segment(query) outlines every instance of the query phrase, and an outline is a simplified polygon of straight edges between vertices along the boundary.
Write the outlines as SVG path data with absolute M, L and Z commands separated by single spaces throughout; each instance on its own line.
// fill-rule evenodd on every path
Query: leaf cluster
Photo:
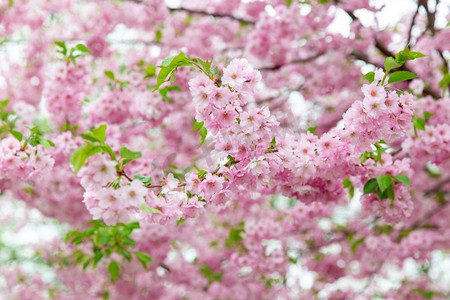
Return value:
M 198 122 L 199 121 L 194 121 L 194 124 L 191 130 L 194 131 L 198 131 L 200 134 L 200 146 L 203 145 L 204 142 L 206 138 L 207 134 L 207 130 L 205 126 L 204 125 L 204 121 Z
M 78 246 L 82 244 L 90 244 L 93 254 L 84 252 L 85 247 L 79 247 L 70 255 L 69 259 L 73 260 L 74 265 L 81 265 L 84 270 L 91 264 L 94 269 L 101 260 L 109 258 L 112 254 L 116 253 L 120 255 L 127 261 L 132 261 L 133 254 L 146 270 L 147 264 L 153 261 L 151 257 L 146 253 L 134 250 L 133 249 L 136 245 L 135 240 L 130 236 L 134 230 L 140 228 L 139 223 L 135 222 L 126 224 L 120 223 L 113 226 L 107 226 L 101 221 L 92 221 L 92 226 L 82 231 L 74 230 L 67 233 L 65 238 L 65 242 Z M 108 268 L 111 280 L 114 283 L 120 274 L 120 263 L 114 260 L 109 263 Z
M 418 130 L 426 131 L 425 130 L 426 121 L 434 115 L 435 114 L 425 111 L 423 115 L 423 118 L 417 117 L 414 114 L 412 117 L 413 126 L 414 128 L 414 132 L 416 137 L 418 136 L 417 131 Z
M 86 45 L 82 44 L 78 44 L 71 48 L 67 46 L 66 42 L 62 41 L 55 41 L 54 43 L 58 48 L 58 53 L 59 53 L 63 56 L 64 60 L 68 63 L 72 63 L 76 66 L 76 59 L 77 59 L 92 53 L 91 52 L 87 47 Z
M 397 175 L 380 175 L 376 178 L 372 178 L 368 180 L 364 186 L 363 190 L 364 194 L 377 193 L 380 200 L 387 199 L 387 198 L 391 200 L 391 204 L 392 206 L 395 197 L 394 188 L 395 185 L 401 183 L 410 186 L 410 181 L 409 177 L 403 174 Z
M 212 80 L 215 81 L 215 75 L 219 69 L 216 67 L 211 69 L 212 61 L 204 60 L 197 58 L 191 58 L 187 56 L 182 52 L 175 56 L 168 57 L 161 62 L 163 63 L 159 66 L 160 70 L 157 76 L 157 81 L 156 85 L 153 90 L 154 91 L 158 90 L 161 86 L 163 84 L 166 82 L 175 83 L 175 74 L 178 68 L 186 66 L 192 66 L 197 68 Z

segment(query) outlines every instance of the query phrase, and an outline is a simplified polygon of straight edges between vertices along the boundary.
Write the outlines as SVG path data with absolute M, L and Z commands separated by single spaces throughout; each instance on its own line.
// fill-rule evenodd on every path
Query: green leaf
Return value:
M 94 128 L 90 130 L 85 134 L 82 135 L 82 137 L 89 140 L 94 141 L 104 142 L 106 137 L 107 124 L 103 124 L 98 127 L 99 128 Z
M 364 186 L 363 190 L 365 195 L 366 194 L 373 193 L 378 186 L 378 183 L 376 179 L 372 178 L 373 179 L 369 179 Z
M 92 52 L 87 48 L 88 47 L 82 44 L 77 44 L 73 49 L 77 50 L 83 53 L 89 54 Z
M 111 147 L 107 144 L 103 142 L 100 145 L 101 150 L 102 148 L 102 152 L 105 152 L 109 154 L 111 159 L 115 161 L 116 159 L 115 155 Z
M 61 48 L 60 52 L 65 56 L 67 55 L 67 47 L 65 42 L 63 41 L 55 41 L 54 44 Z
M 316 131 L 318 127 L 316 126 L 312 126 L 314 127 L 309 127 L 307 130 L 307 132 L 309 132 L 313 134 L 315 134 Z
M 199 122 L 195 121 L 193 126 L 191 130 L 194 131 L 198 130 L 202 128 L 204 124 L 204 121 Z
M 355 254 L 358 246 L 364 242 L 365 241 L 365 237 L 361 237 L 363 238 L 360 238 L 352 243 L 351 248 L 352 255 L 353 254 Z
M 167 96 L 168 92 L 175 91 L 181 92 L 183 90 L 180 87 L 176 86 L 166 86 L 168 87 L 161 88 L 159 91 L 164 101 L 171 103 L 173 102 L 172 99 Z
M 424 290 L 420 288 L 416 288 L 416 289 L 411 290 L 411 292 L 415 292 L 420 294 L 424 299 L 433 299 L 434 296 L 439 295 L 440 295 L 440 293 L 436 291 L 430 290 Z
M 87 268 L 92 261 L 90 258 L 86 260 L 83 265 L 82 268 L 84 270 Z
M 425 119 L 421 118 L 414 118 L 413 120 L 413 124 L 414 128 L 420 130 L 425 131 L 425 123 L 426 125 Z
M 424 113 L 424 117 L 425 121 L 432 117 L 432 116 L 436 114 L 434 113 L 430 113 L 432 112 L 425 111 Z
M 143 211 L 149 213 L 155 214 L 159 214 L 163 215 L 163 212 L 162 214 L 161 210 L 154 208 L 148 206 L 144 204 L 143 204 L 138 208 Z
M 225 242 L 225 247 L 230 248 L 235 246 L 239 244 L 242 240 L 242 235 L 245 231 L 243 222 L 241 223 L 239 223 L 237 227 L 233 227 L 231 228 L 230 229 L 229 235 Z
M 450 73 L 448 73 L 443 76 L 443 77 L 440 81 L 438 85 L 440 88 L 445 89 L 450 85 Z
M 414 73 L 406 71 L 399 71 L 392 73 L 389 78 L 388 83 L 391 83 L 403 81 L 413 79 L 417 77 Z
M 409 177 L 403 174 L 400 174 L 392 177 L 396 178 L 395 179 L 404 184 L 410 186 L 411 184 Z
M 207 135 L 207 131 L 206 127 L 202 127 L 200 130 L 200 134 L 201 138 L 200 141 L 200 145 L 202 145 L 203 144 L 205 140 Z
M 387 57 L 384 62 L 385 70 L 386 70 L 386 74 L 390 72 L 393 69 L 400 67 L 402 64 L 397 63 L 394 59 L 393 57 Z
M 135 254 L 137 258 L 141 263 L 145 270 L 146 268 L 147 270 L 147 263 L 152 263 L 153 261 L 153 259 L 146 253 L 138 251 L 134 251 L 134 255 Z
M 94 255 L 93 260 L 94 266 L 96 266 L 99 261 L 103 258 L 103 253 L 99 252 L 98 252 Z
M 121 147 L 119 151 L 120 156 L 124 159 L 123 162 L 124 165 L 130 162 L 135 159 L 141 158 L 142 156 L 141 152 L 134 152 L 129 149 L 126 147 Z
M 208 172 L 205 170 L 198 170 L 198 178 L 201 180 L 203 180 Z
M 352 199 L 354 195 L 354 191 L 355 189 L 350 179 L 348 178 L 347 178 L 343 180 L 343 186 L 344 188 L 348 188 L 349 190 L 349 195 Z
M 426 55 L 422 53 L 418 52 L 411 51 L 410 53 L 409 51 L 409 56 L 410 60 L 413 60 L 418 58 L 425 57 Z
M 384 194 L 383 198 L 385 198 L 384 196 L 387 196 L 385 197 L 391 200 L 391 205 L 393 205 L 394 201 L 395 195 L 392 184 L 391 186 L 388 187 L 384 192 Z
M 187 220 L 183 218 L 181 218 L 177 220 L 176 225 L 177 226 L 181 224 Z
M 91 156 L 102 151 L 102 149 L 100 146 L 92 144 L 88 144 L 81 147 L 74 151 L 70 158 L 70 162 L 73 168 L 74 173 L 76 174 L 81 168 L 84 164 L 87 159 Z
M 172 62 L 175 58 L 177 56 L 171 56 L 166 58 L 165 58 L 162 62 L 161 66 L 164 67 L 168 67 Z
M 111 263 L 110 261 L 108 268 L 110 275 L 111 281 L 114 282 L 115 282 L 118 277 L 120 272 L 119 269 L 118 263 L 116 261 L 112 261 Z
M 216 67 L 215 67 L 211 69 L 210 68 L 210 72 L 213 76 L 214 75 L 217 73 L 218 69 L 217 65 Z
M 50 140 L 46 139 L 41 136 L 39 136 L 37 137 L 38 143 L 42 145 L 44 149 L 49 149 L 51 147 L 55 147 L 55 144 Z
M 395 60 L 398 64 L 403 65 L 406 61 L 411 60 L 427 56 L 419 52 L 414 52 L 410 51 L 408 46 L 406 46 L 403 50 L 396 54 Z
M 393 182 L 392 181 L 392 177 L 389 175 L 379 175 L 376 180 L 377 180 L 378 186 L 382 193 L 383 192 L 389 187 L 392 186 Z
M 347 178 L 343 180 L 343 187 L 346 188 L 350 188 L 352 185 L 352 183 L 350 179 L 348 178 Z
M 9 99 L 5 99 L 5 100 L 0 101 L 0 111 L 3 111 L 8 105 L 10 101 Z
M 272 148 L 276 148 L 276 144 L 277 146 L 276 141 L 276 137 L 273 137 L 271 141 L 270 147 L 271 145 Z
M 22 141 L 23 139 L 23 134 L 21 132 L 13 130 L 10 130 L 10 132 L 18 141 Z
M 156 75 L 156 67 L 152 65 L 148 65 L 145 69 L 145 77 L 144 77 L 145 79 L 150 78 Z
M 107 71 L 109 70 L 105 71 L 104 72 L 105 76 L 110 79 L 110 80 L 115 81 L 115 74 L 111 71 Z
M 293 0 L 286 0 L 285 2 L 287 7 L 290 7 L 291 3 L 292 5 Z
M 367 79 L 371 84 L 374 81 L 375 77 L 375 73 L 372 71 L 373 72 L 369 72 L 363 75 L 365 79 Z
M 175 72 L 178 67 L 185 66 L 191 66 L 192 62 L 186 57 L 184 53 L 181 52 L 181 53 L 176 56 L 172 57 L 169 57 L 163 60 L 162 65 L 159 67 L 161 68 L 157 76 L 157 83 L 153 91 L 155 91 L 165 82 L 168 76 L 172 82 L 175 78 Z
M 138 174 L 137 174 L 133 177 L 136 179 L 140 180 L 143 184 L 147 186 L 148 185 L 150 185 L 152 181 L 152 177 L 149 177 Z
M 208 279 L 208 283 L 211 284 L 212 282 L 219 281 L 222 279 L 222 273 L 218 273 L 213 271 L 207 264 L 202 264 L 200 267 L 200 272 L 204 277 Z
M 158 29 L 155 34 L 155 40 L 157 43 L 160 42 L 163 36 L 162 34 L 162 30 L 160 29 Z

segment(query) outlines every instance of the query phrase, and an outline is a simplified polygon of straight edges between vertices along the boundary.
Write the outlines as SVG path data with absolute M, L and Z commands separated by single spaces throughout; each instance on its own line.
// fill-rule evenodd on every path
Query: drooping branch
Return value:
M 264 71 L 274 71 L 278 70 L 283 67 L 289 65 L 297 64 L 301 63 L 305 63 L 313 61 L 327 52 L 323 51 L 309 57 L 298 59 L 293 60 L 289 62 L 272 66 L 264 67 L 259 68 L 259 70 Z
M 195 15 L 212 16 L 210 17 L 221 18 L 226 18 L 231 19 L 237 21 L 241 23 L 250 24 L 255 24 L 255 21 L 250 20 L 237 17 L 229 14 L 215 13 L 210 12 L 202 10 L 195 10 L 187 8 L 181 7 L 177 8 L 169 8 L 170 12 L 175 12 L 180 11 Z
M 176 8 L 168 8 L 170 12 L 175 12 L 180 11 L 195 15 L 212 16 L 210 17 L 221 18 L 227 18 L 247 24 L 254 24 L 255 22 L 256 21 L 241 18 L 228 14 L 216 13 L 210 12 L 203 10 L 196 10 L 183 7 L 178 7 Z M 127 1 L 143 4 L 145 3 L 145 0 L 124 0 Z
M 389 57 L 395 57 L 395 54 L 388 49 L 386 45 L 380 40 L 375 35 L 374 40 L 376 49 L 380 51 L 384 56 Z M 442 97 L 440 93 L 429 86 L 426 86 L 423 91 L 424 95 L 429 95 L 433 97 L 434 99 L 438 99 Z M 355 51 L 351 53 L 355 57 L 370 64 L 372 64 L 378 67 L 383 67 L 371 62 L 370 62 L 368 57 L 365 53 L 359 52 L 355 52 Z M 357 21 L 360 22 L 358 18 L 350 11 L 344 11 L 351 17 L 353 21 Z M 402 70 L 412 72 L 414 73 L 412 69 L 411 69 L 405 64 L 399 69 Z
M 416 10 L 412 18 L 408 32 L 407 42 L 406 45 L 409 45 L 411 41 L 412 35 L 412 30 L 414 26 L 416 17 L 417 17 L 421 4 L 420 5 L 420 1 L 417 6 Z

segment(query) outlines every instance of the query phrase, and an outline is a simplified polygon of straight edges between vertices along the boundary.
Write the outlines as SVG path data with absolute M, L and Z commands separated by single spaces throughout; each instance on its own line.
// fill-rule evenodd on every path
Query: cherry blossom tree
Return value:
M 53 271 L 49 281 L 36 271 L 27 271 L 20 263 L 1 265 L 0 293 L 8 299 L 445 299 L 450 297 L 450 287 L 436 275 L 436 254 L 447 260 L 450 247 L 450 116 L 449 31 L 450 2 L 435 0 L 411 1 L 416 10 L 403 13 L 396 26 L 383 26 L 379 20 L 384 8 L 378 1 L 360 0 L 204 0 L 177 1 L 141 0 L 1 0 L 0 5 L 0 56 L 0 188 L 2 201 L 15 198 L 68 228 L 64 235 L 50 243 L 33 245 L 40 263 Z M 349 31 L 338 31 L 340 17 L 348 20 Z M 409 263 L 418 268 L 412 275 L 401 271 Z M 302 283 L 302 275 L 312 278 L 309 284 Z

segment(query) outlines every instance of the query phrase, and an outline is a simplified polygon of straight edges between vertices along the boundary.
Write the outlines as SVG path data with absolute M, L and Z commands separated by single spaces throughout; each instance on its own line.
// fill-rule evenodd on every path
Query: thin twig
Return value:
M 323 51 L 309 57 L 298 59 L 293 60 L 289 62 L 272 66 L 264 67 L 260 67 L 259 70 L 266 71 L 273 71 L 278 70 L 283 67 L 289 65 L 303 63 L 310 62 L 325 54 L 327 52 Z
M 228 18 L 237 21 L 241 23 L 250 24 L 255 24 L 255 21 L 250 20 L 237 17 L 232 15 L 219 13 L 213 13 L 202 10 L 195 10 L 187 8 L 181 7 L 177 8 L 170 8 L 168 9 L 172 12 L 182 11 L 191 14 L 198 15 L 209 16 L 217 18 Z
M 412 30 L 414 26 L 416 17 L 417 17 L 419 11 L 420 5 L 421 7 L 420 1 L 417 5 L 417 8 L 415 12 L 411 21 L 411 23 L 409 28 L 407 41 L 407 45 L 409 45 L 411 40 L 412 34 Z

